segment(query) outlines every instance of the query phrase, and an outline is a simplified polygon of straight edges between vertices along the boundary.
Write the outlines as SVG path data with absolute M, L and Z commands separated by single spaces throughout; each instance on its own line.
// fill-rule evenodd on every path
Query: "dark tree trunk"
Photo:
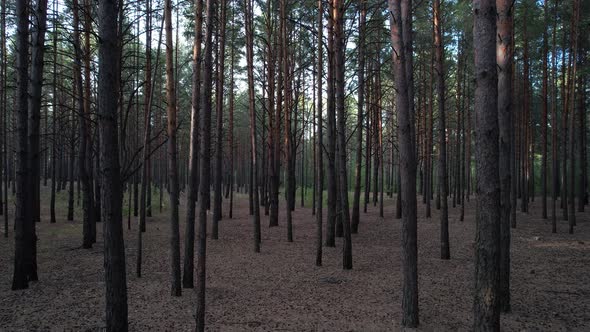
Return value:
M 197 332 L 203 332 L 205 327 L 205 302 L 206 280 L 206 248 L 207 226 L 207 202 L 210 192 L 210 171 L 211 133 L 211 117 L 212 105 L 211 101 L 212 81 L 212 31 L 214 19 L 215 7 L 215 1 L 210 0 L 206 0 L 206 8 L 205 21 L 206 31 L 204 43 L 204 53 L 202 75 L 202 97 L 200 107 L 201 142 L 200 147 L 200 178 L 199 189 L 200 193 L 198 239 L 197 250 L 197 284 L 196 291 L 197 295 L 196 316 L 196 328 Z
M 511 171 L 510 158 L 512 141 L 511 137 L 512 125 L 512 44 L 512 2 L 508 0 L 497 0 L 498 9 L 497 28 L 497 46 L 498 98 L 499 151 L 500 201 L 500 265 L 499 269 L 500 275 L 499 296 L 498 301 L 503 312 L 509 312 L 511 307 L 510 300 L 510 246 L 511 238 L 510 229 L 511 207 Z
M 27 136 L 28 130 L 28 87 L 29 15 L 28 4 L 26 0 L 16 0 L 16 49 L 17 53 L 16 64 L 17 83 L 16 100 L 16 123 L 17 127 L 16 142 L 16 172 L 15 185 L 16 189 L 15 214 L 15 248 L 12 290 L 24 289 L 28 288 L 28 283 L 36 274 L 36 266 L 34 266 L 33 249 L 36 245 L 35 234 L 35 225 L 32 221 L 29 204 L 31 199 L 29 187 L 28 146 Z
M 402 212 L 402 272 L 403 276 L 402 289 L 402 327 L 417 327 L 419 322 L 417 261 L 417 217 L 416 212 L 417 208 L 416 189 L 416 161 L 412 111 L 409 87 L 412 81 L 407 78 L 407 73 L 413 69 L 408 70 L 404 48 L 411 42 L 411 31 L 403 31 L 409 24 L 402 24 L 402 19 L 411 20 L 411 5 L 408 0 L 389 0 L 391 35 L 391 41 L 393 49 L 393 67 L 395 80 L 398 129 L 398 135 L 400 143 L 400 166 L 401 190 Z
M 575 184 L 577 168 L 576 169 L 575 133 L 577 125 L 576 108 L 576 89 L 578 58 L 578 33 L 580 4 L 580 0 L 574 0 L 572 12 L 571 33 L 571 52 L 570 56 L 572 60 L 573 64 L 569 78 L 569 83 L 568 112 L 570 112 L 569 139 L 568 145 L 569 159 L 569 187 L 568 198 L 569 218 L 569 233 L 573 234 L 576 223 L 576 215 L 575 198 L 576 186 Z
M 54 30 L 53 31 L 53 61 L 52 84 L 52 130 L 51 171 L 51 187 L 50 210 L 50 223 L 56 223 L 55 206 L 57 182 L 58 181 L 57 177 L 58 173 L 56 170 L 58 157 L 58 130 L 57 126 L 58 116 L 58 108 L 57 103 L 58 99 L 57 94 L 57 36 L 58 32 L 57 27 L 57 14 L 53 21 Z M 54 0 L 54 10 L 57 10 L 57 0 Z M 1 13 L 5 13 L 3 9 Z M 5 36 L 3 32 L 1 36 Z
M 446 142 L 446 128 L 445 99 L 445 84 L 444 79 L 445 75 L 444 66 L 444 48 L 442 38 L 442 30 L 440 18 L 440 0 L 434 0 L 433 6 L 434 34 L 435 60 L 435 67 L 437 82 L 437 86 L 439 125 L 439 167 L 438 171 L 441 194 L 441 204 L 440 221 L 441 229 L 440 233 L 441 241 L 441 259 L 450 259 L 449 229 L 448 222 L 448 203 L 447 199 L 448 193 L 447 149 Z
M 334 19 L 331 14 L 333 10 L 333 0 L 331 0 L 329 8 L 330 13 L 328 21 L 328 57 L 327 90 L 327 142 L 328 147 L 327 151 L 328 163 L 327 191 L 328 197 L 326 235 L 326 247 L 335 247 L 337 208 L 337 196 L 336 156 L 336 136 L 335 93 L 334 74 L 335 70 L 334 47 Z
M 481 331 L 500 331 L 499 291 L 500 225 L 501 216 L 500 205 L 499 149 L 498 116 L 498 86 L 496 56 L 496 5 L 495 0 L 475 0 L 473 4 L 474 8 L 474 24 L 473 33 L 475 53 L 475 74 L 476 86 L 474 98 L 474 105 L 478 123 L 475 148 L 476 157 L 477 197 L 475 259 L 474 320 L 474 330 Z
M 218 2 L 220 7 L 220 16 L 217 28 L 219 31 L 218 41 L 219 45 L 217 57 L 217 61 L 216 98 L 216 135 L 215 158 L 214 183 L 214 198 L 212 224 L 211 239 L 218 239 L 219 223 L 222 217 L 222 188 L 223 166 L 223 120 L 224 98 L 224 80 L 225 58 L 225 43 L 226 17 L 226 0 L 222 0 Z M 256 190 L 256 186 L 253 188 Z
M 552 229 L 552 233 L 557 233 L 557 218 L 556 205 L 559 182 L 559 178 L 558 167 L 559 165 L 557 152 L 558 138 L 558 131 L 557 129 L 559 126 L 557 114 L 557 86 L 556 43 L 557 22 L 558 4 L 559 0 L 555 0 L 553 11 L 554 20 L 553 21 L 552 44 L 552 76 L 551 101 L 552 139 L 552 196 L 551 209 Z
M 317 21 L 318 19 L 317 56 L 317 132 L 318 134 L 316 152 L 317 183 L 316 188 L 317 192 L 316 197 L 316 222 L 317 226 L 316 231 L 316 266 L 321 266 L 322 264 L 323 219 L 323 188 L 324 178 L 323 147 L 323 121 L 322 113 L 323 105 L 322 97 L 323 89 L 322 85 L 323 71 L 323 7 L 322 0 L 317 1 L 318 10 Z
M 128 327 L 127 312 L 127 289 L 125 268 L 125 253 L 122 224 L 122 190 L 119 157 L 117 119 L 118 99 L 117 95 L 118 73 L 121 69 L 118 65 L 118 44 L 117 21 L 119 7 L 115 1 L 101 1 L 98 6 L 99 35 L 99 56 L 98 103 L 98 124 L 99 128 L 101 168 L 98 173 L 101 179 L 102 211 L 104 226 L 104 259 L 106 294 L 106 331 L 127 331 Z
M 42 95 L 44 59 L 45 41 L 47 10 L 47 0 L 37 0 L 33 15 L 32 43 L 31 54 L 31 65 L 29 109 L 29 126 L 28 139 L 29 149 L 30 183 L 31 199 L 30 204 L 32 223 L 40 222 L 40 137 L 40 126 Z M 37 255 L 34 253 L 33 258 Z
M 165 19 L 166 43 L 166 76 L 167 108 L 168 152 L 170 191 L 170 204 L 171 232 L 170 236 L 171 272 L 171 290 L 173 296 L 180 296 L 182 292 L 181 284 L 180 265 L 179 217 L 178 204 L 179 206 L 179 189 L 178 176 L 177 153 L 177 108 L 173 61 L 172 13 L 171 0 L 166 0 L 164 9 Z
M 203 10 L 203 0 L 197 0 L 195 4 L 195 36 L 193 48 L 193 68 L 191 122 L 189 153 L 189 178 L 187 198 L 185 238 L 185 242 L 184 247 L 185 251 L 183 268 L 183 288 L 194 288 L 194 251 L 195 229 L 195 203 L 197 199 L 198 189 L 197 181 L 199 169 L 198 170 L 199 138 L 200 95 L 201 73 L 201 49 Z
M 335 105 L 338 115 L 338 135 L 339 181 L 339 193 L 342 217 L 343 237 L 343 269 L 347 270 L 352 268 L 352 246 L 350 222 L 348 195 L 347 162 L 346 139 L 345 89 L 345 31 L 344 27 L 345 21 L 345 8 L 343 0 L 334 0 L 333 6 L 334 36 L 335 77 Z
M 547 30 L 544 30 L 543 35 L 543 47 L 542 54 L 543 58 L 542 63 L 542 91 L 541 95 L 542 103 L 541 126 L 542 151 L 541 178 L 542 211 L 542 218 L 547 220 L 547 141 L 548 111 L 548 62 L 547 58 L 548 54 L 548 37 Z M 544 0 L 544 17 L 545 25 L 548 26 L 548 9 L 547 0 Z
M 90 131 L 90 115 L 85 106 L 81 64 L 82 62 L 82 53 L 79 32 L 79 5 L 78 0 L 74 0 L 72 4 L 74 32 L 73 34 L 75 55 L 74 76 L 76 88 L 76 103 L 80 129 L 78 165 L 80 179 L 82 184 L 83 198 L 83 248 L 92 248 L 92 244 L 96 241 L 93 232 L 93 207 L 94 209 L 93 200 L 94 193 L 92 187 L 90 174 L 91 170 L 91 156 Z
M 258 188 L 257 146 L 256 127 L 255 93 L 254 86 L 254 20 L 253 5 L 252 0 L 245 0 L 246 33 L 247 49 L 248 87 L 250 127 L 250 143 L 252 163 L 254 171 L 253 181 L 255 188 Z M 254 209 L 252 218 L 254 231 L 253 234 L 254 252 L 260 252 L 261 234 L 260 212 L 259 195 L 259 190 L 255 189 L 253 195 L 254 205 Z

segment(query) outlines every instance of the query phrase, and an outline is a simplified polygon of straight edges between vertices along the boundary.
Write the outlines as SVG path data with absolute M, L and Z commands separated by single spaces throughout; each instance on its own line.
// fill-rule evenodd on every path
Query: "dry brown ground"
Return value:
M 237 201 L 233 220 L 223 219 L 220 226 L 220 240 L 208 240 L 207 275 L 207 328 L 213 331 L 398 331 L 400 316 L 400 222 L 393 218 L 393 199 L 386 200 L 385 219 L 378 218 L 378 208 L 371 207 L 369 214 L 362 214 L 360 234 L 353 236 L 354 270 L 341 270 L 341 248 L 324 248 L 324 267 L 314 266 L 315 221 L 310 209 L 297 208 L 294 214 L 294 243 L 287 243 L 285 222 L 281 219 L 279 228 L 267 228 L 268 218 L 262 217 L 262 253 L 252 253 L 252 225 L 247 213 L 247 200 L 241 196 Z M 590 224 L 589 213 L 579 214 L 575 235 L 567 234 L 566 222 L 560 220 L 557 234 L 550 234 L 550 224 L 540 218 L 539 202 L 532 203 L 530 215 L 518 214 L 518 226 L 513 233 L 512 260 L 512 314 L 502 315 L 502 328 L 507 331 L 590 331 Z M 52 225 L 44 221 L 38 225 L 39 242 L 38 255 L 40 281 L 23 291 L 11 291 L 13 248 L 12 232 L 8 240 L 0 237 L 0 330 L 97 330 L 104 326 L 103 242 L 100 231 L 97 244 L 90 250 L 81 249 L 81 225 L 79 221 L 65 222 L 65 211 L 60 210 L 57 224 Z M 420 205 L 419 242 L 420 331 L 470 330 L 472 304 L 474 220 L 474 200 L 467 205 L 465 222 L 458 221 L 458 209 L 451 209 L 450 224 L 451 261 L 439 260 L 439 223 L 436 209 L 432 219 L 425 219 Z M 144 238 L 144 277 L 135 278 L 136 228 L 125 232 L 127 259 L 130 329 L 134 331 L 161 330 L 189 331 L 193 328 L 195 296 L 193 290 L 185 290 L 182 297 L 170 297 L 168 217 L 165 213 L 156 215 L 148 221 L 148 231 Z

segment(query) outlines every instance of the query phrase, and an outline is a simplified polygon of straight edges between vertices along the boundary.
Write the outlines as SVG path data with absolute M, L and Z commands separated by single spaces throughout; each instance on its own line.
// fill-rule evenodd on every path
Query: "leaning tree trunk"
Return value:
M 496 5 L 495 0 L 474 0 L 474 25 L 473 32 L 475 55 L 475 72 L 476 86 L 474 98 L 475 102 L 474 106 L 478 123 L 478 132 L 475 145 L 477 186 L 475 262 L 474 316 L 474 331 L 500 331 L 499 290 L 500 226 L 501 215 L 500 210 L 499 144 L 498 123 L 498 88 L 496 56 Z
M 104 259 L 106 294 L 106 331 L 127 331 L 128 327 L 127 289 L 125 268 L 125 253 L 122 224 L 122 190 L 119 157 L 117 114 L 118 105 L 118 93 L 117 88 L 120 69 L 118 65 L 118 44 L 117 21 L 119 7 L 115 1 L 100 1 L 98 6 L 99 36 L 99 48 L 98 111 L 98 123 L 100 143 L 100 166 L 99 174 L 102 183 L 101 190 L 102 213 L 104 224 Z

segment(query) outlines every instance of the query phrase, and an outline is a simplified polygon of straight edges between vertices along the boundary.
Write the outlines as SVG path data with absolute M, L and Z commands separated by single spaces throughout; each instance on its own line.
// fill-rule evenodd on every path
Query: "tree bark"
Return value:
M 120 67 L 118 67 L 118 46 L 117 20 L 119 8 L 117 2 L 113 0 L 100 1 L 98 6 L 99 36 L 99 61 L 98 98 L 98 118 L 101 167 L 99 175 L 101 179 L 102 211 L 104 223 L 104 259 L 106 294 L 106 331 L 127 331 L 128 327 L 127 289 L 125 267 L 125 253 L 122 224 L 122 190 L 119 160 L 118 131 L 117 124 L 118 94 L 117 90 Z
M 193 61 L 192 66 L 193 70 L 192 85 L 191 129 L 190 134 L 189 157 L 189 179 L 187 196 L 186 211 L 185 248 L 183 270 L 183 288 L 194 288 L 194 252 L 195 230 L 195 205 L 198 197 L 199 149 L 199 128 L 201 81 L 201 42 L 202 38 L 203 8 L 203 0 L 197 0 L 195 4 L 195 35 L 193 47 Z
M 335 78 L 335 105 L 338 115 L 338 147 L 339 169 L 339 193 L 341 208 L 343 232 L 343 269 L 347 270 L 352 268 L 352 245 L 348 195 L 347 162 L 346 139 L 345 89 L 345 31 L 344 27 L 345 21 L 345 6 L 343 0 L 334 0 L 333 4 L 334 38 Z
M 250 143 L 252 163 L 254 175 L 253 182 L 254 187 L 258 188 L 257 146 L 256 127 L 255 93 L 254 84 L 254 22 L 253 4 L 251 0 L 245 0 L 246 34 L 246 39 L 248 82 L 248 87 L 249 105 L 248 103 L 250 122 Z M 254 209 L 252 217 L 254 231 L 253 234 L 254 252 L 260 253 L 261 233 L 260 213 L 259 194 L 259 190 L 257 189 L 253 193 Z
M 510 300 L 510 248 L 511 236 L 510 232 L 511 204 L 511 173 L 510 156 L 511 152 L 512 110 L 512 28 L 513 3 L 509 0 L 496 0 L 498 13 L 497 22 L 497 42 L 496 50 L 498 81 L 498 113 L 499 135 L 499 162 L 500 196 L 500 264 L 499 271 L 500 275 L 499 294 L 498 300 L 503 312 L 509 312 L 511 307 Z
M 440 0 L 434 0 L 433 5 L 433 17 L 435 33 L 434 34 L 435 60 L 435 64 L 437 83 L 437 91 L 438 101 L 437 99 L 439 118 L 439 167 L 438 171 L 441 194 L 441 204 L 440 221 L 441 229 L 440 233 L 441 241 L 441 259 L 450 259 L 449 229 L 448 222 L 448 183 L 446 133 L 445 94 L 445 84 L 444 79 L 445 75 L 444 66 L 444 48 L 442 38 L 442 28 L 440 18 Z
M 30 178 L 28 163 L 28 143 L 27 139 L 28 129 L 28 90 L 29 16 L 28 4 L 26 0 L 17 0 L 15 12 L 16 16 L 16 49 L 17 53 L 16 62 L 17 85 L 16 98 L 16 123 L 17 127 L 16 144 L 16 176 L 15 181 L 16 193 L 15 216 L 15 248 L 12 290 L 27 289 L 29 281 L 36 277 L 36 266 L 34 266 L 33 249 L 36 245 L 35 234 L 35 225 L 32 221 L 31 213 L 29 204 L 31 199 L 29 190 Z
M 211 127 L 211 117 L 212 105 L 211 101 L 212 81 L 212 33 L 215 11 L 215 1 L 211 0 L 206 0 L 205 21 L 206 31 L 204 43 L 204 53 L 202 75 L 202 83 L 203 81 L 200 111 L 201 136 L 200 153 L 200 164 L 201 164 L 199 189 L 200 193 L 198 238 L 197 251 L 197 284 L 196 291 L 197 295 L 196 316 L 196 331 L 203 332 L 205 327 L 206 262 L 207 213 L 207 201 L 210 194 L 210 177 Z
M 179 198 L 178 167 L 177 162 L 177 114 L 175 82 L 174 76 L 173 59 L 172 15 L 171 0 L 166 0 L 164 9 L 165 19 L 166 43 L 166 78 L 167 114 L 168 122 L 167 126 L 168 134 L 168 154 L 170 190 L 170 204 L 171 232 L 170 236 L 171 272 L 171 290 L 173 296 L 180 296 L 182 292 L 180 270 L 180 252 L 179 229 L 179 210 L 178 212 Z
M 475 55 L 475 76 L 476 84 L 474 104 L 478 125 L 475 144 L 477 185 L 475 267 L 474 312 L 474 330 L 481 331 L 500 331 L 499 291 L 500 225 L 501 216 L 500 205 L 499 149 L 498 116 L 498 86 L 496 56 L 496 5 L 495 0 L 475 0 L 473 4 L 474 12 L 474 25 L 473 32 Z
M 322 98 L 323 88 L 322 84 L 323 80 L 323 15 L 324 13 L 322 0 L 317 0 L 318 9 L 317 20 L 318 22 L 317 53 L 317 132 L 318 134 L 316 152 L 317 170 L 316 219 L 316 266 L 322 266 L 323 218 L 323 194 L 324 172 L 323 153 L 324 155 L 323 134 L 323 102 Z
M 406 77 L 408 70 L 404 46 L 411 42 L 411 33 L 403 33 L 407 25 L 402 24 L 402 7 L 400 2 L 405 2 L 405 8 L 409 11 L 411 7 L 406 0 L 389 0 L 391 39 L 393 50 L 393 67 L 395 80 L 398 129 L 398 136 L 400 143 L 400 162 L 401 194 L 402 216 L 402 272 L 403 276 L 402 287 L 402 326 L 407 327 L 417 327 L 419 323 L 417 263 L 417 217 L 416 212 L 417 208 L 416 189 L 416 160 L 413 133 L 412 109 L 410 100 L 409 86 L 412 82 Z M 406 20 L 411 18 L 406 16 Z M 407 35 L 408 39 L 404 39 Z

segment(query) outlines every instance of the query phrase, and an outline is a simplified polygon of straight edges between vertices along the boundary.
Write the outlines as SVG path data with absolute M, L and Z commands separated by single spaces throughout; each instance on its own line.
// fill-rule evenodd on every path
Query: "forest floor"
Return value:
M 220 239 L 207 241 L 207 329 L 218 331 L 399 331 L 401 301 L 400 222 L 394 218 L 394 198 L 385 200 L 385 219 L 378 217 L 378 207 L 370 206 L 367 214 L 361 213 L 360 233 L 353 236 L 353 271 L 342 271 L 341 240 L 337 239 L 337 248 L 324 248 L 323 267 L 315 267 L 315 244 L 316 224 L 310 208 L 297 208 L 294 214 L 294 243 L 287 243 L 283 209 L 279 227 L 268 228 L 268 217 L 262 216 L 262 253 L 254 254 L 252 248 L 252 227 L 246 196 L 237 195 L 233 219 L 224 218 L 220 223 Z M 39 330 L 98 330 L 104 327 L 104 295 L 102 226 L 98 227 L 98 241 L 91 250 L 81 249 L 82 231 L 80 207 L 76 206 L 76 221 L 66 222 L 65 200 L 59 200 L 57 224 L 48 224 L 48 206 L 42 206 L 43 221 L 37 225 L 39 281 L 22 291 L 11 291 L 14 244 L 12 229 L 7 240 L 0 236 L 0 331 Z M 578 213 L 575 234 L 567 235 L 567 222 L 560 220 L 557 234 L 551 234 L 551 224 L 540 217 L 540 199 L 536 198 L 528 215 L 518 212 L 518 223 L 512 234 L 512 312 L 502 316 L 502 329 L 508 331 L 590 331 L 590 213 Z M 438 213 L 434 206 L 432 219 L 425 219 L 424 207 L 420 202 L 418 223 L 420 327 L 422 331 L 472 330 L 473 248 L 475 236 L 474 203 L 473 198 L 466 206 L 464 223 L 458 220 L 460 207 L 450 209 L 450 231 L 451 261 L 439 260 L 440 247 Z M 125 237 L 130 331 L 190 331 L 194 325 L 195 297 L 193 290 L 184 289 L 182 297 L 170 296 L 169 219 L 165 211 L 159 214 L 156 207 L 154 217 L 148 219 L 144 241 L 143 278 L 135 277 L 136 239 L 137 227 L 132 217 L 132 229 L 128 230 L 125 216 Z M 181 207 L 181 238 L 184 237 L 184 213 Z

